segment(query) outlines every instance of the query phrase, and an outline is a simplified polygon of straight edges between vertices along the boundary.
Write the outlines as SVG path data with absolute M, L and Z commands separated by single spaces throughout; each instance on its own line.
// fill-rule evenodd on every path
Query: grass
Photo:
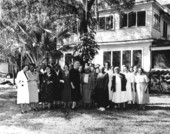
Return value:
M 170 128 L 169 126 L 170 122 L 170 101 L 166 100 L 170 98 L 169 96 L 157 96 L 155 95 L 151 97 L 152 104 L 148 105 L 146 111 L 139 111 L 135 109 L 125 110 L 127 111 L 119 110 L 120 111 L 114 110 L 110 110 L 103 112 L 97 111 L 96 109 L 88 110 L 80 109 L 76 111 L 72 111 L 69 109 L 45 110 L 34 112 L 32 111 L 26 114 L 21 115 L 18 105 L 16 105 L 16 93 L 15 89 L 11 88 L 0 88 L 0 134 L 60 134 L 104 134 L 162 134 L 169 134 Z

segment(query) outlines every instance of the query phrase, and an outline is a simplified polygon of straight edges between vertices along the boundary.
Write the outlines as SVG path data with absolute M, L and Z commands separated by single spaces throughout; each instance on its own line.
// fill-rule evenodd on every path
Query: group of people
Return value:
M 41 66 L 36 68 L 34 64 L 26 65 L 23 66 L 22 70 L 18 72 L 16 80 L 17 90 L 17 104 L 20 104 L 21 113 L 24 113 L 31 109 L 32 110 L 38 110 L 40 103 L 43 109 L 49 108 L 48 109 L 58 108 L 60 107 L 69 108 L 73 110 L 77 109 L 80 105 L 86 108 L 97 107 L 99 111 L 104 111 L 108 108 L 126 109 L 129 104 L 138 105 L 138 109 L 145 109 L 145 104 L 149 103 L 148 79 L 147 75 L 144 73 L 143 69 L 136 66 L 132 68 L 128 69 L 129 67 L 123 66 L 122 72 L 119 67 L 110 68 L 110 62 L 106 62 L 104 66 L 96 66 L 92 64 L 86 64 L 82 66 L 79 61 L 74 61 L 74 65 L 65 65 L 63 69 L 57 64 L 53 66 L 44 64 Z

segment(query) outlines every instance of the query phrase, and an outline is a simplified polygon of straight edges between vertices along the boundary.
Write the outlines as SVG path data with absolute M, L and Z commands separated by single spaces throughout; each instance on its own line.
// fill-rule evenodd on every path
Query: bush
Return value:
M 165 93 L 170 92 L 170 71 L 168 70 L 153 70 L 149 72 L 148 76 L 150 79 L 150 92 L 153 93 L 151 92 L 156 92 Z

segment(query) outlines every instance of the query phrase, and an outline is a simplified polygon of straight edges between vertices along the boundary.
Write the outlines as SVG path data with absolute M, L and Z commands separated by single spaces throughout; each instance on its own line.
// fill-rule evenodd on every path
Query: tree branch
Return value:
M 95 0 L 91 0 L 89 1 L 88 2 L 88 11 L 90 11 L 93 4 L 94 4 Z

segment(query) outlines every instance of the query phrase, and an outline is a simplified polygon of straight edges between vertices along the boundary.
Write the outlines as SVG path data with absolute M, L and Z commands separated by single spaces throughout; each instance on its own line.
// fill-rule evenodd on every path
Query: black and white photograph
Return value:
M 170 0 L 0 0 L 0 134 L 170 134 Z

